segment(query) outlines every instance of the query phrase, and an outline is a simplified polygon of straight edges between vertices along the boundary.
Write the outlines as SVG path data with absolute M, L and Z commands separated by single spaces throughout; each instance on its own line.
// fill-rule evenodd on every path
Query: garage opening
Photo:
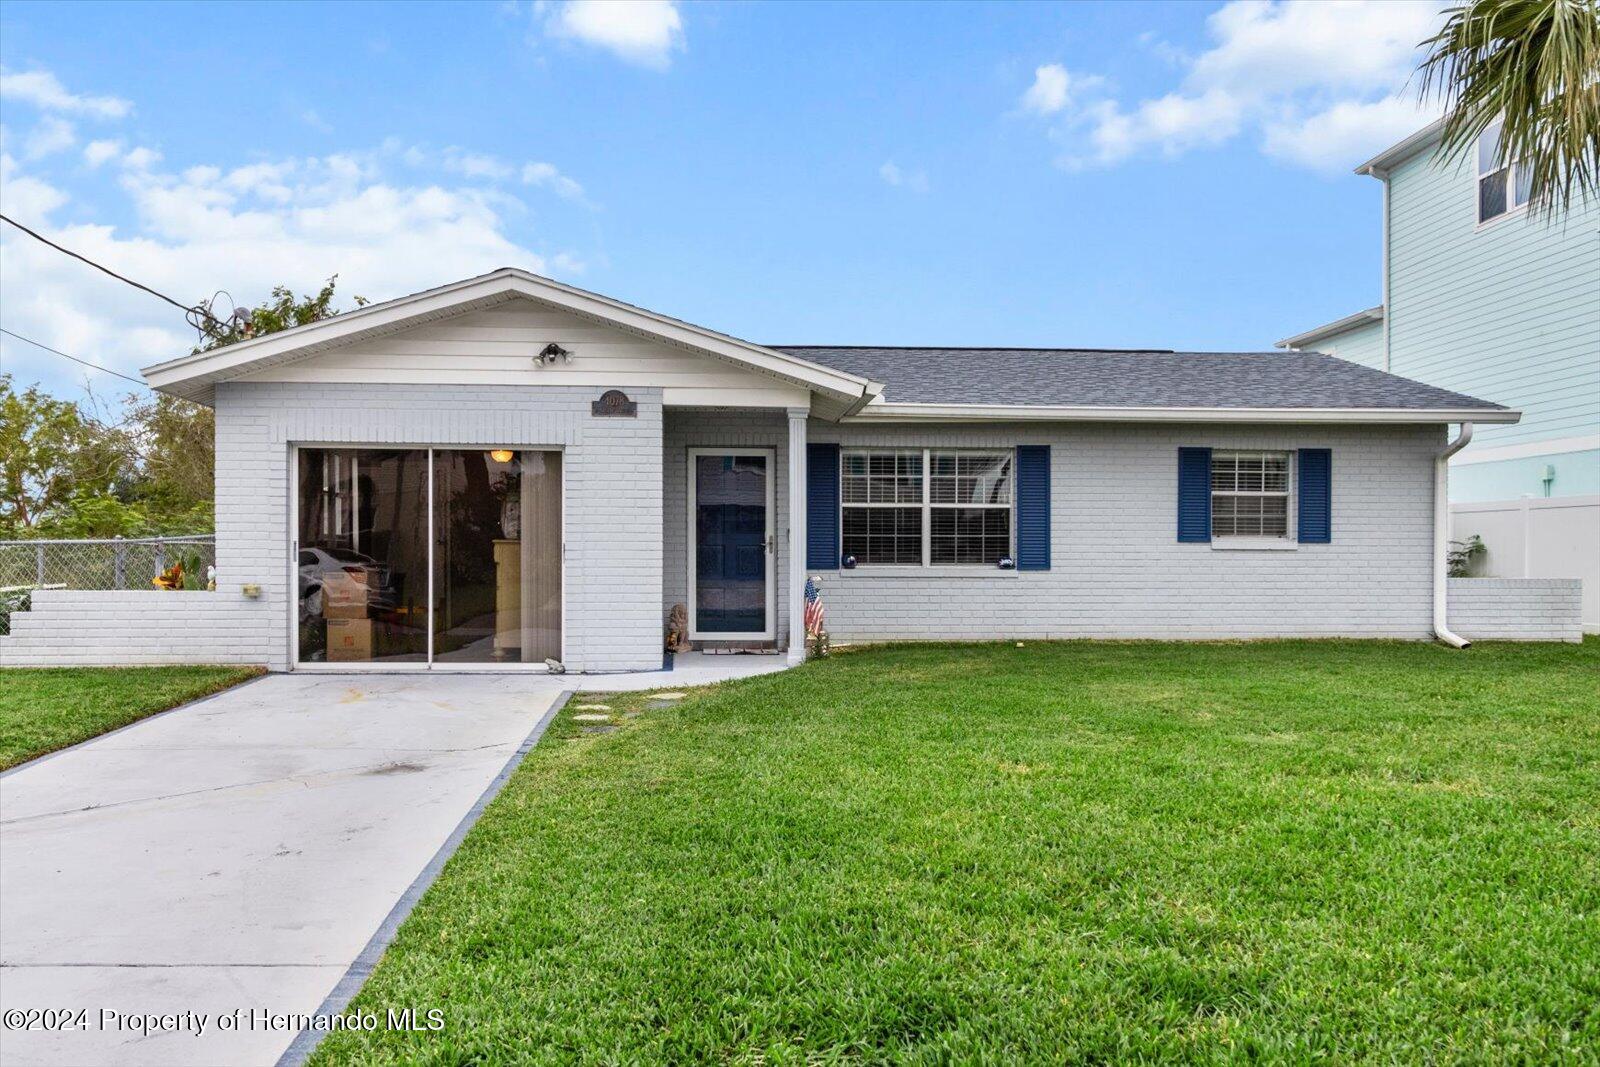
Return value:
M 478 669 L 501 666 L 541 667 L 562 655 L 562 455 L 557 450 L 400 448 L 298 448 L 296 508 L 297 664 L 304 666 L 332 665 Z

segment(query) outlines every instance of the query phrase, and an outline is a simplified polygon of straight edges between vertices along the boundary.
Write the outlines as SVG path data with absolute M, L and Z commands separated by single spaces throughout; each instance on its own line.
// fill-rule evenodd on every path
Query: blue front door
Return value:
M 708 637 L 766 635 L 767 627 L 769 529 L 768 524 L 768 456 L 747 454 L 697 455 L 693 458 L 695 545 L 694 631 Z

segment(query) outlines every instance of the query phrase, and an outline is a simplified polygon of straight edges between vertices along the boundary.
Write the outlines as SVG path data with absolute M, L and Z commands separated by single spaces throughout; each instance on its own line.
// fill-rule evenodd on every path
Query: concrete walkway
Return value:
M 272 1064 L 291 1043 L 298 1027 L 253 1020 L 251 1013 L 313 1013 L 432 858 L 569 685 L 561 679 L 485 675 L 371 676 L 273 675 L 17 769 L 0 779 L 0 1008 L 88 1009 L 74 1033 L 0 1030 L 0 1060 L 7 1064 Z M 166 1014 L 172 1030 L 145 1034 L 129 1015 Z

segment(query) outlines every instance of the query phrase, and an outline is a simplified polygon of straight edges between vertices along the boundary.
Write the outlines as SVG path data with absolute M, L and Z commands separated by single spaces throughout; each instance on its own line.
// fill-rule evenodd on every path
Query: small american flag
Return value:
M 804 594 L 805 603 L 804 614 L 804 622 L 807 635 L 813 637 L 822 631 L 825 612 L 815 581 L 808 577 L 805 583 Z

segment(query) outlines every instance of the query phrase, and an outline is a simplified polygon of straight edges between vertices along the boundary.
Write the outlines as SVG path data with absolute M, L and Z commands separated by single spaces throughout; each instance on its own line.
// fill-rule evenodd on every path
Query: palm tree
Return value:
M 1516 162 L 1526 179 L 1530 207 L 1548 217 L 1585 195 L 1600 195 L 1600 0 L 1470 0 L 1448 10 L 1443 29 L 1421 44 L 1430 51 L 1419 69 L 1421 96 L 1441 100 L 1447 110 L 1440 151 L 1448 159 L 1457 159 L 1477 146 L 1480 135 L 1498 122 L 1501 126 L 1492 166 L 1497 169 Z

